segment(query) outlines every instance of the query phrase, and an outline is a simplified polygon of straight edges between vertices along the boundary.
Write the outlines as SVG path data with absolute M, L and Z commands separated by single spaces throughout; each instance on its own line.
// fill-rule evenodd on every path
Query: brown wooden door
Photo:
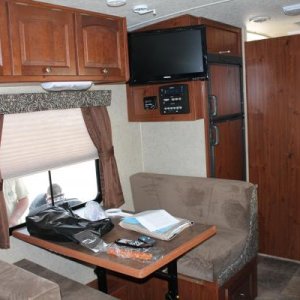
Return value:
M 128 80 L 127 38 L 125 19 L 121 18 L 116 18 L 104 16 L 102 17 L 92 15 L 78 14 L 76 16 L 77 39 L 79 66 L 79 75 L 94 75 L 99 76 L 101 80 L 105 80 L 109 81 L 116 80 Z
M 8 34 L 8 27 L 7 20 L 6 5 L 4 1 L 0 0 L 0 76 L 3 75 L 10 75 L 11 73 L 10 49 Z
M 209 92 L 208 99 L 208 118 L 209 130 L 210 144 L 208 145 L 209 151 L 209 176 L 218 178 L 244 180 L 246 176 L 245 171 L 244 120 L 241 80 L 241 67 L 239 64 L 209 63 L 209 75 L 208 88 Z
M 212 154 L 211 163 L 212 173 L 213 177 L 220 178 L 229 179 L 244 180 L 244 170 L 245 166 L 244 164 L 245 160 L 244 155 L 244 140 L 243 136 L 244 132 L 243 127 L 243 119 L 238 119 L 236 120 L 228 120 L 221 122 L 215 123 L 211 125 L 211 135 L 212 143 L 211 150 Z
M 13 60 L 13 75 L 76 75 L 75 47 L 73 14 L 63 10 L 40 7 L 36 4 L 31 4 L 19 2 L 9 3 L 9 7 Z
M 219 64 L 209 64 L 209 83 L 210 87 L 209 98 L 210 113 L 212 117 L 218 117 L 227 115 L 238 114 L 242 112 L 241 92 L 240 75 L 240 69 L 239 65 Z
M 292 259 L 300 260 L 300 97 L 300 35 L 291 36 L 246 43 L 247 99 L 248 104 L 249 164 L 250 181 L 258 185 L 260 252 Z

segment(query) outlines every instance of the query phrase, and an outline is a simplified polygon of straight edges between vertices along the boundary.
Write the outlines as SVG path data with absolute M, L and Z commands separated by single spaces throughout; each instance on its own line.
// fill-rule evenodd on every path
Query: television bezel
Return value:
M 206 37 L 206 30 L 205 25 L 194 25 L 190 26 L 186 26 L 164 29 L 160 29 L 145 31 L 137 31 L 128 33 L 128 43 L 129 63 L 130 77 L 128 83 L 131 85 L 140 85 L 179 81 L 198 80 L 204 80 L 208 78 L 207 52 Z M 199 30 L 201 33 L 201 38 L 203 70 L 202 72 L 183 73 L 173 74 L 166 74 L 161 76 L 157 76 L 154 78 L 150 78 L 145 80 L 143 79 L 141 80 L 137 78 L 132 78 L 132 73 L 133 75 L 132 68 L 133 70 L 131 55 L 132 57 L 132 49 L 130 40 L 131 36 L 148 35 L 154 35 L 171 32 L 170 33 L 182 31 L 188 31 L 191 30 Z

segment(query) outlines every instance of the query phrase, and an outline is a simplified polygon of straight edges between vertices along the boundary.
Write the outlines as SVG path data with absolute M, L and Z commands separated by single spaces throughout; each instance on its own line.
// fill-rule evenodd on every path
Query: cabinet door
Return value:
M 0 76 L 3 75 L 10 75 L 11 73 L 10 54 L 9 49 L 10 49 L 8 36 L 8 32 L 6 6 L 4 1 L 0 0 Z
M 127 37 L 125 19 L 121 18 L 116 18 L 105 16 L 98 16 L 82 14 L 77 14 L 76 16 L 77 36 L 79 75 L 92 75 L 99 76 L 99 80 L 116 81 L 124 81 L 128 79 Z
M 241 56 L 241 33 L 239 29 L 230 29 L 222 28 L 207 26 L 206 29 L 207 45 L 207 49 L 208 53 L 220 54 L 224 55 L 237 56 Z
M 9 3 L 9 8 L 12 44 L 13 62 L 13 75 L 76 75 L 74 29 L 73 14 L 59 9 L 55 9 L 40 7 L 35 4 L 17 2 L 15 3 Z
M 213 118 L 229 115 L 238 114 L 242 113 L 242 104 L 240 68 L 238 65 L 215 64 L 211 64 L 209 67 L 209 98 L 210 116 Z
M 211 125 L 210 133 L 212 141 L 211 144 L 211 165 L 212 177 L 228 179 L 245 180 L 244 138 L 243 139 L 244 132 L 243 119 L 238 119 L 236 120 L 229 120 Z

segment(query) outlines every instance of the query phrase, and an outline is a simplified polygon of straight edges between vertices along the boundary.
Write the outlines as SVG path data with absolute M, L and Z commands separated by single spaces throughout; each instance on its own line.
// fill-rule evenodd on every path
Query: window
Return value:
M 4 118 L 0 154 L 1 173 L 4 180 L 3 190 L 11 227 L 24 222 L 27 214 L 41 209 L 41 206 L 48 203 L 62 201 L 67 198 L 72 206 L 94 199 L 97 195 L 97 177 L 95 167 L 95 161 L 98 157 L 98 153 L 87 131 L 80 109 L 69 109 L 67 110 L 55 110 L 16 114 L 7 114 Z M 55 189 L 48 189 L 52 183 Z M 18 197 L 23 201 L 17 201 Z
M 98 161 L 91 160 L 89 161 L 75 164 L 34 174 L 12 179 L 4 180 L 4 193 L 6 200 L 8 212 L 10 227 L 24 223 L 27 215 L 36 213 L 48 205 L 59 205 L 67 201 L 72 208 L 97 198 L 98 191 L 96 166 Z M 12 200 L 18 197 L 21 198 L 18 202 Z M 12 191 L 18 195 L 11 195 Z M 27 196 L 28 201 L 23 198 Z

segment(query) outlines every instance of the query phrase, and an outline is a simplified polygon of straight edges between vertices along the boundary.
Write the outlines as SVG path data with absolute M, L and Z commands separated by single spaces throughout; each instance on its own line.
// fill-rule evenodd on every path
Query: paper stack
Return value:
M 194 224 L 191 221 L 184 219 L 174 217 L 164 210 L 162 209 L 160 210 L 150 210 L 139 213 L 125 218 L 120 222 L 120 226 L 126 229 L 132 230 L 158 239 L 165 240 L 170 240 L 186 228 Z

